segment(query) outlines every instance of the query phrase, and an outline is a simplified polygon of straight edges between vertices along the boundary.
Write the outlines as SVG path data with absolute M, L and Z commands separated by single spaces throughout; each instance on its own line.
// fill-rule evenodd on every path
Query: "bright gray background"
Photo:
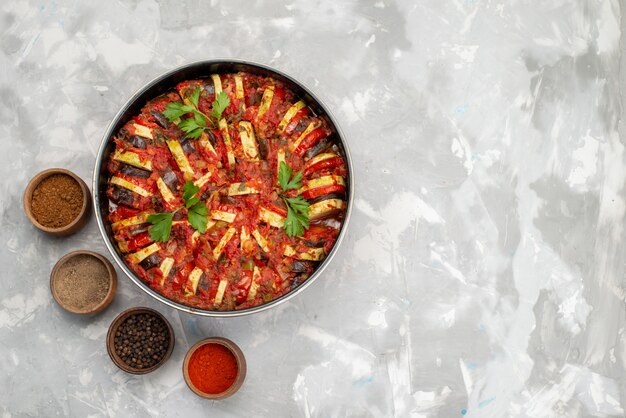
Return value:
M 0 6 L 0 161 L 0 263 L 0 415 L 5 416 L 296 416 L 531 417 L 623 416 L 626 403 L 626 361 L 624 253 L 624 217 L 626 209 L 622 87 L 626 79 L 621 72 L 623 9 L 616 1 L 491 1 L 487 0 L 369 1 L 199 1 L 31 1 L 3 1 Z M 28 224 L 21 210 L 21 196 L 28 179 L 41 169 L 56 166 L 69 168 L 89 182 L 100 138 L 115 112 L 134 91 L 159 73 L 193 60 L 233 56 L 272 65 L 306 83 L 332 108 L 352 147 L 357 181 L 355 207 L 347 239 L 323 277 L 294 300 L 268 312 L 244 318 L 217 320 L 183 315 L 153 301 L 121 274 L 118 297 L 106 312 L 93 318 L 80 318 L 61 311 L 48 294 L 48 275 L 57 258 L 71 250 L 85 248 L 107 253 L 93 219 L 81 233 L 66 239 L 47 238 Z M 175 352 L 165 367 L 148 376 L 134 377 L 117 370 L 107 357 L 103 338 L 113 317 L 128 306 L 154 306 L 170 319 L 177 333 Z M 189 345 L 210 334 L 229 337 L 241 346 L 249 360 L 248 378 L 238 395 L 219 403 L 199 399 L 186 388 L 181 375 L 181 361 Z

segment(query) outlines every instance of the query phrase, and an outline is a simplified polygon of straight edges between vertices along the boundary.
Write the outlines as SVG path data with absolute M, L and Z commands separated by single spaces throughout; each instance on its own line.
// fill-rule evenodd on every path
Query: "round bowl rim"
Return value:
M 161 367 L 170 358 L 174 348 L 175 342 L 175 337 L 173 329 L 170 323 L 165 316 L 156 310 L 148 307 L 132 307 L 123 311 L 116 316 L 111 323 L 108 329 L 106 339 L 107 352 L 113 363 L 121 370 L 130 374 L 141 375 L 149 373 Z M 169 333 L 169 346 L 164 356 L 159 362 L 147 369 L 139 369 L 129 366 L 115 353 L 114 344 L 114 334 L 125 319 L 131 315 L 139 313 L 148 313 L 158 317 L 165 323 Z
M 235 394 L 243 384 L 247 373 L 247 363 L 244 355 L 240 347 L 231 340 L 223 337 L 208 337 L 196 342 L 187 352 L 183 361 L 182 368 L 184 379 L 189 389 L 202 398 L 215 400 L 229 397 Z M 207 344 L 218 344 L 224 346 L 232 353 L 236 360 L 238 372 L 233 384 L 223 392 L 215 394 L 211 394 L 200 391 L 191 381 L 188 371 L 188 367 L 191 357 L 198 349 Z
M 351 215 L 354 198 L 355 185 L 353 163 L 349 147 L 342 130 L 328 106 L 306 85 L 283 71 L 264 64 L 251 61 L 232 58 L 217 58 L 194 61 L 164 72 L 145 84 L 132 95 L 121 107 L 108 126 L 102 138 L 95 162 L 92 183 L 92 192 L 93 207 L 98 226 L 107 248 L 115 261 L 122 271 L 141 289 L 157 300 L 180 311 L 202 316 L 215 317 L 236 317 L 261 312 L 281 304 L 297 295 L 313 283 L 323 272 L 337 253 L 341 243 L 346 235 Z M 347 175 L 349 184 L 347 199 L 347 206 L 342 226 L 336 241 L 330 252 L 308 279 L 289 292 L 269 302 L 250 308 L 227 311 L 216 311 L 197 308 L 179 303 L 164 296 L 152 289 L 133 273 L 116 251 L 112 242 L 107 233 L 100 210 L 100 194 L 99 179 L 106 147 L 115 127 L 131 105 L 147 91 L 169 77 L 188 69 L 198 66 L 207 66 L 216 64 L 245 65 L 276 74 L 301 88 L 307 94 L 314 99 L 323 110 L 333 125 L 339 138 L 345 155 L 348 171 Z
M 81 222 L 85 221 L 88 214 L 88 208 L 92 201 L 89 189 L 86 183 L 76 174 L 71 171 L 64 168 L 52 167 L 39 172 L 30 179 L 24 191 L 23 198 L 23 206 L 25 214 L 31 223 L 38 229 L 46 233 L 54 235 L 68 235 L 76 232 L 84 225 L 80 225 Z M 56 174 L 63 174 L 67 175 L 76 181 L 80 186 L 83 197 L 83 203 L 79 212 L 72 222 L 64 226 L 57 228 L 46 227 L 38 222 L 32 212 L 32 195 L 37 186 L 45 179 Z
M 89 315 L 99 313 L 108 307 L 112 302 L 115 296 L 117 289 L 117 274 L 113 266 L 110 261 L 100 254 L 89 250 L 75 250 L 64 255 L 56 262 L 50 274 L 50 291 L 57 305 L 66 311 L 74 314 L 83 315 Z M 80 255 L 88 255 L 97 259 L 103 263 L 108 271 L 109 283 L 109 289 L 104 299 L 92 309 L 84 311 L 76 310 L 63 304 L 58 297 L 55 284 L 58 271 L 68 260 Z

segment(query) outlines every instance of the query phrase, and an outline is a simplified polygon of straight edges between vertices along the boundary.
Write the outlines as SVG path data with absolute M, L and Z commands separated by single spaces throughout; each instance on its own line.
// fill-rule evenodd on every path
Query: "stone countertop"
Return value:
M 134 0 L 97 2 L 16 0 L 0 4 L 0 137 L 5 150 L 0 155 L 0 260 L 4 269 L 0 277 L 0 413 L 2 417 L 43 416 L 195 416 L 550 417 L 623 416 L 626 403 L 625 256 L 626 173 L 623 124 L 624 44 L 621 38 L 624 4 L 616 1 L 499 1 L 495 0 L 359 1 Z M 95 156 L 104 130 L 115 113 L 137 88 L 162 72 L 193 60 L 233 56 L 271 65 L 308 84 L 333 110 L 349 141 L 355 163 L 356 195 L 349 232 L 336 258 L 318 281 L 292 300 L 264 313 L 233 319 L 199 318 L 175 311 L 151 299 L 120 273 L 118 296 L 106 312 L 90 319 L 67 314 L 52 301 L 48 286 L 49 271 L 58 258 L 73 249 L 93 249 L 109 257 L 93 217 L 83 231 L 66 239 L 49 238 L 33 228 L 22 213 L 22 193 L 29 178 L 46 167 L 68 167 L 90 183 Z M 176 333 L 176 347 L 168 364 L 148 376 L 132 376 L 118 370 L 107 357 L 104 340 L 109 323 L 123 309 L 138 305 L 156 308 L 170 319 Z M 199 399 L 185 386 L 180 367 L 188 346 L 211 334 L 231 338 L 246 352 L 249 376 L 238 394 L 222 402 Z

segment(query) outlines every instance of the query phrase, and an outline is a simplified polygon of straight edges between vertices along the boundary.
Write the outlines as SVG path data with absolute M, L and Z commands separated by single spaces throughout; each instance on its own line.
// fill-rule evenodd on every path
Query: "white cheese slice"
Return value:
M 240 132 L 240 136 L 243 150 L 244 154 L 248 159 L 253 160 L 258 160 L 259 155 L 258 150 L 257 143 L 253 127 L 251 123 L 246 121 L 239 122 Z
M 183 151 L 182 147 L 178 141 L 174 140 L 167 140 L 166 143 L 178 166 L 183 173 L 183 175 L 186 181 L 192 180 L 194 176 L 194 172 L 186 156 Z
M 215 260 L 217 260 L 221 254 L 224 248 L 235 234 L 236 230 L 234 227 L 232 227 L 228 229 L 224 235 L 220 240 L 217 246 L 214 248 L 213 253 Z
M 150 160 L 142 161 L 140 157 L 137 153 L 130 151 L 125 151 L 123 152 L 116 149 L 113 155 L 113 159 L 140 168 L 150 171 L 152 171 L 152 164 Z
M 152 193 L 120 177 L 115 176 L 110 179 L 110 183 L 125 188 L 142 196 L 147 197 L 152 196 Z
M 289 123 L 298 112 L 300 110 L 305 107 L 305 103 L 301 100 L 291 106 L 287 111 L 280 122 L 277 129 L 280 134 L 284 132 Z
M 143 260 L 154 253 L 160 251 L 160 246 L 158 243 L 154 243 L 128 256 L 129 261 L 134 264 L 138 264 Z

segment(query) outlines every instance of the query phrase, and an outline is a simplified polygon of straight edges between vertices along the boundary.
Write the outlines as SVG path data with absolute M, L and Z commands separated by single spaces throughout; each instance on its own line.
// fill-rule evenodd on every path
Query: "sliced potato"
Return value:
M 253 275 L 251 284 L 249 292 L 247 298 L 248 301 L 253 300 L 256 296 L 259 285 L 258 283 L 260 279 L 260 273 L 259 268 L 255 266 L 253 270 Z
M 227 124 L 226 119 L 222 118 L 218 123 L 218 125 L 222 134 L 222 137 L 226 147 L 227 153 L 228 162 L 230 166 L 235 166 L 235 157 L 233 151 L 232 143 Z
M 226 287 L 227 287 L 228 281 L 225 277 L 220 282 L 218 286 L 218 287 L 214 301 L 214 305 L 220 305 L 222 302 Z
M 197 290 L 198 284 L 203 274 L 203 270 L 197 267 L 195 267 L 189 275 L 186 283 L 185 284 L 185 296 L 191 296 L 195 294 Z
M 280 122 L 277 129 L 282 134 L 291 120 L 298 112 L 300 110 L 306 106 L 304 102 L 301 100 L 291 106 L 287 111 Z
M 321 153 L 307 161 L 306 164 L 307 167 L 310 167 L 320 162 L 331 158 L 338 157 L 338 155 L 334 153 Z
M 198 179 L 194 181 L 194 185 L 195 185 L 200 188 L 201 188 L 209 181 L 213 174 L 213 172 L 214 171 L 210 170 L 208 172 Z
M 247 159 L 254 160 L 258 160 L 259 155 L 257 142 L 255 136 L 253 127 L 251 123 L 246 121 L 239 122 L 240 131 L 240 135 L 242 146 L 243 152 Z
M 252 232 L 253 237 L 254 237 L 258 244 L 264 252 L 269 253 L 270 250 L 268 244 L 267 240 L 262 236 L 258 230 L 259 229 L 254 229 Z
M 232 238 L 237 230 L 233 227 L 232 227 L 228 229 L 224 235 L 220 240 L 218 244 L 213 250 L 213 254 L 215 259 L 217 260 L 221 254 L 224 248 Z
M 120 177 L 114 176 L 110 179 L 110 183 L 127 189 L 142 196 L 147 197 L 151 197 L 152 193 L 135 184 L 128 181 Z
M 165 201 L 171 205 L 175 204 L 176 202 L 176 198 L 168 187 L 165 183 L 161 177 L 159 177 L 156 182 L 158 189 Z
M 166 257 L 162 262 L 159 268 L 161 272 L 162 276 L 160 283 L 160 286 L 163 286 L 166 278 L 167 278 L 172 268 L 174 263 L 174 259 L 170 257 Z
M 320 125 L 319 124 L 316 120 L 312 121 L 296 140 L 291 144 L 290 145 L 290 149 L 292 152 L 297 149 L 300 144 L 304 139 L 310 133 L 314 130 Z
M 144 137 L 149 139 L 153 139 L 152 130 L 149 128 L 145 126 L 135 123 L 133 123 L 132 126 L 134 131 L 133 134 L 139 136 Z
M 341 176 L 333 175 L 325 176 L 309 180 L 305 185 L 298 190 L 298 194 L 302 194 L 304 192 L 308 190 L 315 189 L 321 187 L 336 185 L 340 185 L 345 186 L 345 179 Z
M 223 90 L 220 75 L 216 74 L 212 74 L 211 77 L 213 81 L 215 94 L 216 95 L 222 92 Z
M 168 147 L 174 158 L 178 166 L 183 173 L 183 175 L 186 181 L 192 180 L 194 176 L 194 172 L 179 142 L 175 140 L 167 140 L 166 142 Z
M 257 119 L 263 116 L 269 109 L 273 98 L 274 92 L 274 86 L 270 84 L 264 91 L 259 108 L 257 115 Z
M 223 211 L 217 210 L 213 210 L 210 214 L 211 219 L 222 221 L 229 223 L 231 223 L 235 220 L 237 215 L 234 213 Z
M 296 253 L 294 247 L 287 245 L 284 250 L 284 255 L 289 257 L 293 257 L 300 260 L 319 261 L 325 257 L 325 253 L 323 248 L 311 248 L 304 252 L 300 253 Z
M 282 215 L 270 210 L 261 207 L 259 212 L 259 216 L 262 221 L 274 227 L 278 228 L 282 228 L 284 225 L 285 217 Z
M 309 206 L 309 219 L 314 220 L 319 219 L 338 211 L 345 209 L 346 204 L 343 200 L 339 199 L 328 199 L 313 204 Z
M 191 237 L 192 246 L 194 247 L 196 246 L 201 235 L 202 234 L 198 231 L 194 231 L 194 232 Z
M 149 256 L 160 250 L 160 246 L 157 242 L 150 245 L 141 249 L 134 253 L 129 255 L 128 258 L 131 263 L 137 264 Z
M 142 161 L 140 157 L 137 153 L 130 151 L 121 151 L 116 149 L 113 155 L 113 159 L 130 165 L 150 171 L 152 171 L 152 164 L 150 160 Z
M 246 227 L 242 226 L 240 233 L 240 245 L 243 250 L 248 244 L 251 240 L 249 233 Z
M 214 156 L 218 156 L 213 146 L 210 141 L 207 133 L 206 132 L 202 132 L 202 133 L 198 139 L 198 142 L 200 146 L 206 150 L 209 154 L 213 154 Z
M 138 215 L 118 221 L 111 225 L 113 231 L 116 232 L 120 229 L 125 227 L 137 225 L 141 224 L 146 223 L 147 219 L 153 212 L 146 211 L 138 214 Z
M 280 148 L 277 153 L 277 183 L 278 181 L 278 174 L 280 170 L 281 162 L 286 162 L 285 155 L 285 150 L 282 148 Z
M 245 183 L 234 183 L 229 186 L 228 193 L 229 196 L 233 196 L 251 194 L 256 194 L 261 193 L 256 189 L 252 187 L 248 187 Z
M 245 98 L 243 81 L 241 76 L 237 74 L 234 76 L 236 88 L 236 98 L 242 101 L 242 105 L 245 110 L 245 103 L 244 98 Z

